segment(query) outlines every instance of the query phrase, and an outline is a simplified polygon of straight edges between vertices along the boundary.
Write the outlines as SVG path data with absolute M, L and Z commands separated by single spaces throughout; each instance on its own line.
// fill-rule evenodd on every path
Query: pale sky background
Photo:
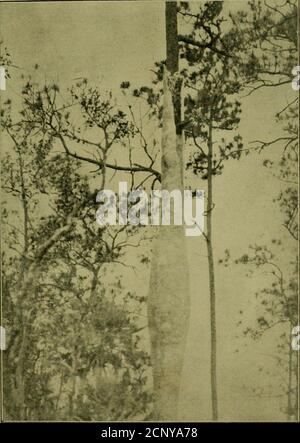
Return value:
M 15 98 L 20 85 L 19 73 L 30 74 L 35 63 L 39 63 L 45 79 L 57 81 L 62 89 L 74 82 L 76 77 L 87 77 L 92 81 L 116 92 L 122 80 L 129 80 L 135 87 L 151 83 L 153 63 L 165 58 L 164 31 L 164 6 L 162 1 L 147 2 L 77 2 L 12 4 L 0 3 L 1 27 L 1 36 L 12 55 L 14 64 L 21 68 L 12 71 L 12 79 L 7 81 L 7 94 Z M 266 282 L 266 277 L 256 274 L 255 278 L 245 277 L 245 269 L 236 266 L 224 268 L 216 264 L 216 274 L 220 419 L 227 421 L 284 420 L 285 416 L 280 410 L 280 399 L 275 377 L 271 380 L 272 384 L 267 398 L 257 398 L 250 393 L 251 387 L 268 384 L 267 373 L 258 371 L 261 365 L 275 373 L 277 369 L 270 354 L 274 354 L 276 333 L 264 339 L 261 344 L 235 339 L 242 331 L 236 327 L 240 310 L 246 309 L 245 326 L 253 320 L 258 313 L 253 293 Z M 249 244 L 268 244 L 274 236 L 283 240 L 287 252 L 281 258 L 281 265 L 285 267 L 293 245 L 284 230 L 278 207 L 271 201 L 277 196 L 282 184 L 262 164 L 264 158 L 277 159 L 283 147 L 276 144 L 263 154 L 255 153 L 239 161 L 230 161 L 225 164 L 224 173 L 215 179 L 214 240 L 216 261 L 223 256 L 227 247 L 235 258 L 246 252 Z M 192 316 L 183 381 L 179 419 L 202 421 L 211 419 L 209 372 L 209 300 L 207 272 L 206 247 L 203 238 L 188 238 L 192 295 Z M 246 144 L 255 139 L 271 140 L 280 134 L 280 129 L 274 125 L 274 113 L 284 107 L 295 93 L 288 87 L 265 92 L 259 92 L 243 100 L 243 111 L 240 132 Z M 142 292 L 147 290 L 148 271 L 144 269 L 131 280 L 132 288 Z M 227 7 L 231 10 L 241 8 L 247 1 L 229 1 Z M 198 179 L 198 188 L 205 189 L 205 184 Z

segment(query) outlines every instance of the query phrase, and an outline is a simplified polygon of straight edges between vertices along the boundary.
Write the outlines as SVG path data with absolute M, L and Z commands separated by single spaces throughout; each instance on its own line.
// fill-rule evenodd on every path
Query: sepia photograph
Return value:
M 300 347 L 298 235 L 299 179 L 299 0 L 96 1 L 0 1 L 0 136 L 1 158 L 1 422 L 108 422 L 137 423 L 166 423 L 299 422 L 299 375 Z M 188 437 L 183 429 L 189 429 L 190 436 L 200 438 L 195 427 L 173 429 L 170 437 Z M 134 438 L 134 434 L 120 434 L 111 425 L 102 436 Z M 155 437 L 166 436 L 157 428 Z

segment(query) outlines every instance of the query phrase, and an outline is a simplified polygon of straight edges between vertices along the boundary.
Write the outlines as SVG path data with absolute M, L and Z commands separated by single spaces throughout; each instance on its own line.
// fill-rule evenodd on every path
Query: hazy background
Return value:
M 34 75 L 33 64 L 38 63 L 45 80 L 55 80 L 62 89 L 76 82 L 77 77 L 85 77 L 107 89 L 112 89 L 118 96 L 118 89 L 121 82 L 128 79 L 134 87 L 151 83 L 153 63 L 165 58 L 164 27 L 164 5 L 162 1 L 140 2 L 69 2 L 0 4 L 1 23 L 1 35 L 12 56 L 13 62 L 20 69 L 12 68 L 12 78 L 7 81 L 7 95 L 16 98 L 21 84 L 20 73 Z M 252 278 L 247 278 L 244 269 L 238 266 L 226 268 L 216 265 L 216 278 L 220 419 L 232 421 L 254 420 L 285 420 L 285 414 L 279 410 L 286 402 L 276 386 L 281 376 L 275 364 L 274 357 L 276 338 L 275 330 L 257 344 L 241 338 L 242 329 L 235 326 L 240 317 L 239 310 L 245 312 L 243 319 L 246 325 L 256 319 L 257 309 L 254 292 L 268 281 L 266 276 L 258 273 Z M 262 154 L 254 153 L 238 161 L 231 160 L 225 164 L 224 173 L 215 179 L 214 240 L 216 260 L 224 256 L 224 251 L 227 247 L 235 258 L 246 252 L 249 244 L 268 244 L 273 237 L 280 238 L 285 244 L 287 253 L 282 257 L 283 269 L 289 258 L 289 237 L 285 234 L 279 209 L 273 201 L 283 184 L 262 165 L 264 157 L 276 161 L 282 152 L 280 144 L 269 148 Z M 209 365 L 209 341 L 210 337 L 209 320 L 209 297 L 207 271 L 206 246 L 203 238 L 188 238 L 192 301 L 191 325 L 186 358 L 180 408 L 180 420 L 211 420 Z M 246 145 L 256 139 L 271 140 L 280 134 L 280 127 L 275 127 L 274 113 L 284 106 L 295 92 L 288 86 L 283 88 L 257 92 L 243 100 L 243 110 L 240 131 Z M 127 269 L 128 285 L 137 291 L 147 293 L 148 270 L 143 266 L 133 277 Z M 255 397 L 251 392 L 251 387 L 270 385 L 268 394 L 263 398 Z M 246 1 L 227 1 L 226 9 L 235 10 L 243 7 Z M 187 181 L 205 190 L 205 183 L 195 179 Z M 270 376 L 259 370 L 259 365 L 271 371 Z

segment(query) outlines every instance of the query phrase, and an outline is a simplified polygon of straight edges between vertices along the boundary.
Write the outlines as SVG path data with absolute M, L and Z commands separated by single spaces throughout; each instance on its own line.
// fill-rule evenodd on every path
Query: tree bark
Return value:
M 150 333 L 154 391 L 154 419 L 163 421 L 176 420 L 178 415 L 178 403 L 187 334 L 188 330 L 190 309 L 188 267 L 184 226 L 160 226 L 154 245 L 153 256 L 151 265 L 150 286 L 148 298 L 148 319 Z M 177 7 L 176 2 L 166 2 L 166 30 L 167 52 L 167 67 L 164 74 L 164 93 L 162 139 L 162 190 L 183 189 L 183 159 L 182 150 L 183 146 L 180 128 L 180 82 L 175 75 L 178 71 L 177 14 Z
M 210 364 L 211 380 L 211 391 L 212 413 L 212 417 L 214 421 L 218 421 L 218 409 L 217 386 L 217 347 L 216 324 L 216 304 L 215 283 L 214 260 L 212 241 L 212 224 L 213 202 L 213 188 L 212 184 L 213 178 L 212 174 L 213 172 L 213 155 L 212 132 L 212 119 L 210 119 L 209 126 L 208 151 L 208 167 L 207 172 L 208 176 L 207 178 L 208 182 L 207 211 L 207 235 L 206 239 L 208 258 L 209 281 L 210 299 L 210 314 L 211 336 L 211 360 Z
M 27 196 L 24 175 L 24 160 L 19 146 L 16 144 L 17 162 L 19 168 L 21 192 L 21 199 L 23 214 L 24 244 L 21 265 L 21 272 L 19 282 L 19 310 L 20 333 L 17 351 L 18 358 L 17 356 L 15 379 L 15 397 L 19 418 L 21 420 L 25 420 L 26 407 L 25 392 L 25 375 L 24 377 L 27 345 L 28 341 L 28 337 L 29 319 L 31 315 L 31 308 L 29 314 L 23 307 L 24 301 L 26 298 L 28 290 L 28 285 L 27 278 L 29 269 L 28 252 L 29 239 L 28 234 L 29 217 Z

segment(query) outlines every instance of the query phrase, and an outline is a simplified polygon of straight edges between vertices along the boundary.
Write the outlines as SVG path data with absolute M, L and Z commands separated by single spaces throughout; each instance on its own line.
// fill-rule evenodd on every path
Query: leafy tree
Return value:
M 108 350 L 118 348 L 117 356 L 111 360 L 106 351 L 90 342 L 80 327 L 74 334 L 70 327 L 66 340 L 57 341 L 61 351 L 56 353 L 56 340 L 49 349 L 38 339 L 39 331 L 46 331 L 49 308 L 43 310 L 42 323 L 20 320 L 26 331 L 15 333 L 21 337 L 36 331 L 37 367 L 50 367 L 48 377 L 36 384 L 40 390 L 34 407 L 28 409 L 25 390 L 31 381 L 24 379 L 24 358 L 17 358 L 13 372 L 20 375 L 17 390 L 19 414 L 34 417 L 46 391 L 51 406 L 63 417 L 96 419 L 99 399 L 110 389 L 122 398 L 130 411 L 133 400 L 146 412 L 147 395 L 144 391 L 146 360 L 132 337 L 135 321 L 101 288 L 103 264 L 119 262 L 129 235 L 134 235 L 136 231 L 125 228 L 116 232 L 106 229 L 91 229 L 96 191 L 103 189 L 114 174 L 128 174 L 132 190 L 145 185 L 153 187 L 160 182 L 164 189 L 182 189 L 185 166 L 183 160 L 184 137 L 193 142 L 195 151 L 186 165 L 208 183 L 207 229 L 204 233 L 208 254 L 211 312 L 211 374 L 213 419 L 218 420 L 216 347 L 215 276 L 212 236 L 213 198 L 213 177 L 221 174 L 226 160 L 249 153 L 250 147 L 244 149 L 238 133 L 229 142 L 223 132 L 236 130 L 240 117 L 240 104 L 237 95 L 248 87 L 250 94 L 262 87 L 286 85 L 291 79 L 291 68 L 296 59 L 295 24 L 295 0 L 287 0 L 284 5 L 272 6 L 256 1 L 249 2 L 249 13 L 231 14 L 232 28 L 226 32 L 222 12 L 223 2 L 213 1 L 194 6 L 186 2 L 166 2 L 165 10 L 166 32 L 166 61 L 156 63 L 156 78 L 153 87 L 144 86 L 133 93 L 136 98 L 145 99 L 150 108 L 149 117 L 157 117 L 162 130 L 161 167 L 157 160 L 159 143 L 155 137 L 151 143 L 145 136 L 131 105 L 124 111 L 110 92 L 105 92 L 83 80 L 70 88 L 66 99 L 56 84 L 41 86 L 29 79 L 22 91 L 22 108 L 20 121 L 16 124 L 5 117 L 3 125 L 19 154 L 18 172 L 11 174 L 15 158 L 5 173 L 9 193 L 19 198 L 22 208 L 24 226 L 19 254 L 28 268 L 21 278 L 8 276 L 4 287 L 12 302 L 9 309 L 14 310 L 14 294 L 18 292 L 33 320 L 38 319 L 37 308 L 29 309 L 40 293 L 44 294 L 46 306 L 51 306 L 51 299 L 63 300 L 69 310 L 67 325 L 61 320 L 62 307 L 51 319 L 51 327 L 61 331 L 74 322 L 88 322 L 92 336 L 99 327 L 104 344 L 108 340 Z M 160 227 L 154 246 L 148 301 L 148 314 L 154 382 L 154 418 L 161 420 L 176 419 L 180 383 L 189 317 L 189 287 L 185 239 L 182 227 Z M 289 149 L 297 138 L 295 120 L 296 99 L 278 113 L 278 121 L 288 112 L 292 116 L 287 135 L 270 142 L 257 141 L 253 149 L 262 148 L 283 140 Z M 286 209 L 285 227 L 294 234 L 295 194 L 293 190 L 279 198 Z M 113 399 L 99 413 L 103 417 L 124 420 L 127 416 Z M 116 342 L 106 335 L 107 330 L 96 323 L 103 310 L 117 332 Z M 30 193 L 33 188 L 38 200 L 47 199 L 47 220 L 30 216 L 41 209 Z M 46 355 L 53 352 L 53 361 L 63 361 L 58 375 Z M 98 351 L 106 355 L 111 369 L 109 376 L 105 375 L 105 362 L 99 360 Z M 33 162 L 23 178 L 25 153 Z M 47 392 L 54 378 L 59 380 L 59 391 Z M 36 372 L 34 358 L 28 369 L 28 374 Z M 130 83 L 125 81 L 120 85 L 123 92 L 130 88 Z M 114 306 L 118 318 L 110 317 L 110 306 Z M 15 226 L 8 236 L 10 243 L 16 232 Z M 49 166 L 53 172 L 49 178 L 44 170 Z M 133 356 L 137 358 L 139 368 L 132 364 Z M 90 378 L 99 380 L 96 387 L 90 382 Z M 33 325 L 28 333 L 24 323 Z M 124 353 L 125 343 L 132 351 Z M 136 298 L 131 294 L 122 301 Z M 91 288 L 85 293 L 86 281 Z M 23 347 L 16 346 L 22 356 Z M 122 292 L 120 286 L 113 294 Z M 128 336 L 123 327 L 132 332 Z
M 191 45 L 183 47 L 183 53 L 188 65 L 183 72 L 185 79 L 186 92 L 185 103 L 185 120 L 188 124 L 185 129 L 186 138 L 191 140 L 195 148 L 194 152 L 190 157 L 187 167 L 203 180 L 207 180 L 207 204 L 206 208 L 207 226 L 203 234 L 207 245 L 210 295 L 211 358 L 211 378 L 212 416 L 213 420 L 218 420 L 217 369 L 217 340 L 215 271 L 213 245 L 213 210 L 215 206 L 213 199 L 213 178 L 221 174 L 227 159 L 239 159 L 243 152 L 248 154 L 249 150 L 244 150 L 240 135 L 236 134 L 229 142 L 225 133 L 236 129 L 240 120 L 241 104 L 237 95 L 241 88 L 236 69 L 233 68 L 230 56 L 224 45 L 227 36 L 221 31 L 222 17 L 222 2 L 211 2 L 201 6 L 199 13 L 194 13 L 186 7 L 181 13 L 184 17 L 189 16 L 193 24 L 192 39 L 196 42 L 201 41 L 203 30 L 210 33 L 210 37 L 217 50 L 197 49 Z
M 284 141 L 283 152 L 278 165 L 270 160 L 264 160 L 265 166 L 283 183 L 283 187 L 275 201 L 279 206 L 282 216 L 283 226 L 287 230 L 290 242 L 288 246 L 292 253 L 287 270 L 282 262 L 282 257 L 286 249 L 286 242 L 284 243 L 279 239 L 272 239 L 272 245 L 250 245 L 250 252 L 243 255 L 234 262 L 250 267 L 250 276 L 254 272 L 251 268 L 270 273 L 273 278 L 269 285 L 257 291 L 255 295 L 260 307 L 260 312 L 254 327 L 247 326 L 244 332 L 246 336 L 250 336 L 252 339 L 259 340 L 270 330 L 274 330 L 279 335 L 276 359 L 278 367 L 284 374 L 284 381 L 281 387 L 283 394 L 287 400 L 285 410 L 288 420 L 296 420 L 299 402 L 299 394 L 298 357 L 296 352 L 291 347 L 291 336 L 294 326 L 298 324 L 299 317 L 298 306 L 298 253 L 297 249 L 298 241 L 298 184 L 297 180 L 298 174 L 298 148 L 295 136 L 297 132 L 296 110 L 294 106 L 290 106 L 286 111 L 279 116 L 278 120 L 285 123 L 284 127 L 285 137 L 288 141 Z M 224 262 L 227 266 L 230 258 L 228 252 Z
M 261 308 L 254 327 L 246 327 L 243 334 L 248 335 L 253 339 L 257 340 L 261 339 L 269 330 L 274 330 L 273 334 L 278 335 L 276 360 L 279 368 L 284 372 L 284 382 L 281 388 L 284 396 L 287 398 L 287 405 L 285 409 L 288 420 L 295 420 L 297 416 L 298 392 L 298 365 L 296 352 L 291 349 L 291 333 L 294 326 L 297 322 L 297 292 L 298 288 L 297 277 L 298 261 L 290 260 L 290 272 L 284 272 L 280 266 L 280 256 L 276 255 L 269 247 L 256 245 L 249 248 L 251 252 L 240 257 L 236 262 L 253 267 L 255 269 L 262 269 L 273 276 L 273 279 L 269 285 L 256 292 L 256 296 Z M 281 241 L 273 239 L 272 243 L 272 247 L 278 249 L 281 245 Z
M 5 355 L 5 405 L 9 416 L 15 419 L 85 419 L 127 419 L 138 414 L 147 414 L 150 398 L 146 387 L 149 363 L 147 353 L 139 348 L 139 331 L 145 327 L 138 326 L 144 299 L 124 290 L 120 277 L 113 281 L 111 272 L 104 268 L 118 262 L 122 264 L 130 239 L 134 240 L 135 228 L 110 229 L 98 227 L 95 221 L 95 191 L 90 187 L 86 175 L 80 173 L 78 160 L 59 154 L 51 154 L 53 136 L 38 130 L 21 115 L 21 120 L 12 120 L 12 102 L 7 101 L 1 113 L 1 125 L 7 136 L 9 150 L 2 160 L 2 187 L 7 197 L 7 203 L 3 205 L 3 219 L 5 247 L 3 261 L 5 271 L 3 275 L 5 304 L 4 323 L 10 332 L 8 351 Z M 93 393 L 110 387 L 119 399 L 111 397 L 111 403 L 101 410 Z M 104 288 L 100 281 L 111 276 Z M 96 389 L 92 389 L 96 378 L 99 382 Z M 28 84 L 23 92 L 27 98 Z
M 233 25 L 232 33 L 242 36 L 246 50 L 237 60 L 239 64 L 241 72 L 245 79 L 245 87 L 247 87 L 250 93 L 263 87 L 270 87 L 286 85 L 290 83 L 293 77 L 292 70 L 298 63 L 297 20 L 297 0 L 288 0 L 284 2 L 280 2 L 276 0 L 270 4 L 266 1 L 254 0 L 248 1 L 249 11 L 240 11 L 236 14 L 231 14 L 231 18 Z
M 181 189 L 183 172 L 182 151 L 182 138 L 179 119 L 180 101 L 179 97 L 180 81 L 176 80 L 178 68 L 177 19 L 177 4 L 166 2 L 166 11 L 167 71 L 166 75 L 164 120 L 162 147 L 162 160 L 163 168 L 161 173 L 154 168 L 154 160 L 149 154 L 144 137 L 142 147 L 145 154 L 145 164 L 134 161 L 130 147 L 127 152 L 128 164 L 122 165 L 109 160 L 113 149 L 128 146 L 130 142 L 142 136 L 141 132 L 115 104 L 111 93 L 106 98 L 97 88 L 89 87 L 86 80 L 70 90 L 70 102 L 59 104 L 59 88 L 55 85 L 47 86 L 42 89 L 29 82 L 23 90 L 24 106 L 22 113 L 24 122 L 28 127 L 41 133 L 58 143 L 67 155 L 83 162 L 93 164 L 102 180 L 101 189 L 104 187 L 107 170 L 128 172 L 132 179 L 138 174 L 147 173 L 155 180 L 161 180 L 164 188 Z M 188 323 L 188 277 L 186 271 L 185 237 L 183 227 L 160 230 L 155 248 L 155 263 L 152 267 L 148 314 L 152 346 L 152 358 L 154 369 L 154 398 L 157 417 L 161 419 L 170 419 L 175 417 Z M 82 118 L 80 126 L 74 124 L 74 106 Z M 76 143 L 88 150 L 88 155 L 84 155 L 76 147 Z M 166 256 L 172 261 L 165 265 Z M 178 158 L 173 161 L 174 154 Z M 126 82 L 121 88 L 127 87 Z

